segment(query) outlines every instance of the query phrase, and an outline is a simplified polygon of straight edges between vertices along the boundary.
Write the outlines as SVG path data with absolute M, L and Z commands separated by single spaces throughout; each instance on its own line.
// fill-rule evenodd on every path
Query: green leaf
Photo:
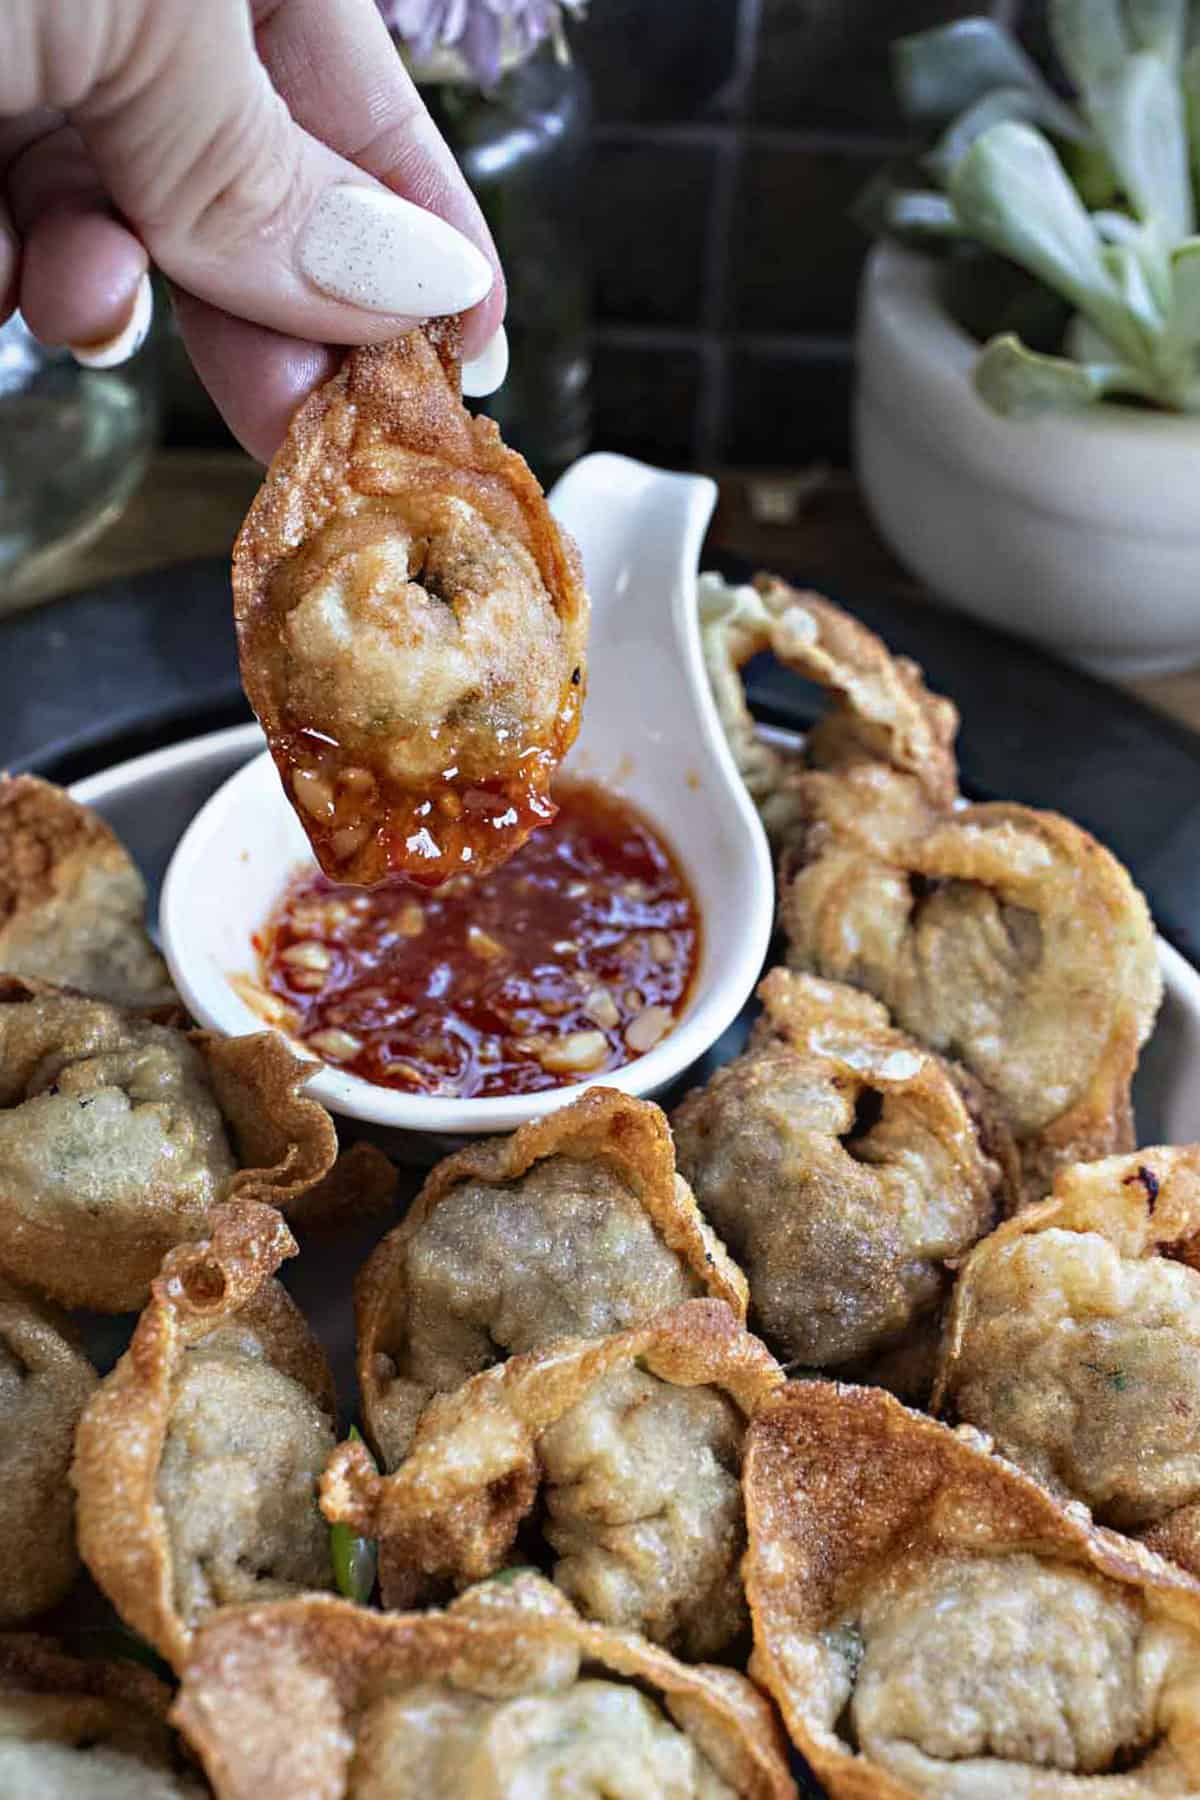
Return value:
M 1133 210 L 1143 221 L 1156 220 L 1170 242 L 1192 234 L 1194 217 L 1186 118 L 1179 81 L 1164 61 L 1150 51 L 1131 56 L 1117 74 L 1089 90 L 1087 111 Z
M 1162 270 L 1162 280 L 1155 283 L 1162 303 L 1152 288 L 1147 267 L 1142 258 L 1140 242 L 1123 242 L 1105 246 L 1104 260 L 1120 292 L 1127 311 L 1140 325 L 1149 344 L 1162 333 L 1165 321 L 1165 308 L 1168 300 L 1166 264 Z
M 943 195 L 930 191 L 895 191 L 889 197 L 885 212 L 885 229 L 892 235 L 910 242 L 945 240 L 960 235 L 960 225 L 952 205 Z
M 1021 123 L 1002 123 L 978 138 L 956 167 L 950 182 L 950 196 L 965 231 L 996 251 L 1011 258 L 1087 314 L 1128 356 L 1142 353 L 1141 335 L 1125 310 L 1104 261 L 1103 244 L 1051 146 L 1039 132 Z
M 1010 418 L 1028 418 L 1051 412 L 1077 411 L 1102 399 L 1109 393 L 1136 391 L 1130 384 L 1137 381 L 1136 373 L 1119 365 L 1080 365 L 1065 358 L 1032 353 L 1015 336 L 1003 336 L 988 344 L 976 364 L 974 378 L 977 391 L 993 411 Z
M 888 235 L 917 248 L 936 247 L 959 234 L 958 222 L 950 203 L 944 195 L 933 190 L 908 187 L 899 183 L 894 172 L 884 168 L 860 192 L 851 209 L 852 216 L 860 228 L 870 236 Z
M 1117 73 L 1129 52 L 1120 0 L 1048 0 L 1048 19 L 1054 48 L 1076 87 L 1086 93 L 1094 84 L 1107 80 Z
M 1177 345 L 1190 347 L 1200 354 L 1200 238 L 1193 237 L 1176 247 L 1171 258 L 1171 298 L 1168 314 L 1168 332 Z
M 349 1527 L 341 1523 L 330 1526 L 330 1555 L 337 1588 L 343 1596 L 360 1604 L 365 1604 L 369 1601 L 375 1585 L 377 1566 L 377 1547 L 375 1541 L 354 1535 Z M 362 1442 L 361 1433 L 352 1425 L 348 1434 L 350 1441 Z
M 1182 83 L 1190 145 L 1193 176 L 1196 182 L 1200 186 L 1200 43 L 1189 53 L 1184 63 L 1182 75 Z
M 1188 0 L 1126 0 L 1125 15 L 1129 34 L 1136 49 L 1154 52 L 1177 68 L 1183 57 L 1188 25 Z
M 1094 140 L 1084 144 L 1061 143 L 1059 147 L 1064 166 L 1083 203 L 1090 209 L 1108 206 L 1120 196 L 1116 177 L 1104 147 Z
M 996 88 L 971 105 L 950 124 L 923 160 L 930 174 L 945 186 L 955 166 L 977 138 L 994 125 L 1008 120 L 1022 120 L 1033 123 L 1043 122 L 1038 97 L 1026 89 L 1015 87 Z
M 891 48 L 893 78 L 900 108 L 907 119 L 920 124 L 944 125 L 995 89 L 1016 87 L 1037 96 L 1044 120 L 1052 130 L 1067 137 L 1087 137 L 1079 117 L 1053 91 L 1029 56 L 1009 33 L 989 18 L 971 17 L 895 40 Z

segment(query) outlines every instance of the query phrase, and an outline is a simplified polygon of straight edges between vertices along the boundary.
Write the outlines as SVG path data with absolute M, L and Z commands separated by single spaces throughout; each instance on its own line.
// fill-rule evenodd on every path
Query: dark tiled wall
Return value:
M 887 46 L 893 37 L 965 14 L 986 11 L 1013 23 L 1020 0 L 656 0 L 592 0 L 587 21 L 573 36 L 591 79 L 597 116 L 588 215 L 597 276 L 596 437 L 599 444 L 670 463 L 781 464 L 847 457 L 854 298 L 865 243 L 847 215 L 850 203 L 880 162 L 904 143 L 889 88 Z

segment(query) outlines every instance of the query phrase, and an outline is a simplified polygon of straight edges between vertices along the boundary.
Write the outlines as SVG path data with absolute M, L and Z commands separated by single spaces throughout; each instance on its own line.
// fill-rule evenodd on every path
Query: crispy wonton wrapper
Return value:
M 488 1582 L 441 1612 L 387 1616 L 323 1596 L 252 1609 L 214 1619 L 198 1636 L 172 1716 L 202 1759 L 218 1800 L 341 1800 L 369 1792 L 402 1800 L 470 1800 L 477 1795 L 559 1792 L 659 1800 L 796 1800 L 779 1728 L 769 1706 L 747 1680 L 727 1669 L 684 1665 L 641 1638 L 584 1623 L 551 1586 L 523 1573 L 510 1583 Z
M 430 1403 L 419 1421 L 411 1452 L 395 1472 L 380 1476 L 361 1442 L 339 1445 L 321 1482 L 325 1516 L 381 1543 L 381 1586 L 386 1606 L 410 1604 L 435 1581 L 464 1585 L 501 1569 L 540 1498 L 546 1514 L 542 1532 L 557 1557 L 555 1579 L 588 1615 L 704 1656 L 726 1646 L 745 1624 L 738 1568 L 744 1532 L 737 1480 L 745 1423 L 759 1400 L 784 1378 L 773 1358 L 720 1300 L 693 1300 L 639 1328 L 598 1340 L 567 1339 L 547 1350 L 511 1358 Z
M 157 1008 L 176 1001 L 165 963 L 152 944 L 145 926 L 146 891 L 141 875 L 114 833 L 99 815 L 73 801 L 63 789 L 29 775 L 0 777 L 0 971 L 45 980 L 132 1008 Z
M 906 657 L 893 657 L 876 635 L 814 591 L 796 591 L 771 576 L 758 576 L 753 584 L 727 585 L 718 575 L 700 577 L 699 598 L 704 658 L 721 721 L 739 769 L 774 844 L 784 848 L 803 829 L 805 814 L 789 778 L 806 766 L 800 754 L 784 751 L 762 739 L 747 705 L 739 671 L 750 658 L 768 649 L 784 664 L 834 692 L 839 704 L 809 732 L 808 751 L 815 761 L 880 761 L 914 778 L 918 791 L 937 809 L 949 808 L 957 797 L 957 769 L 953 749 L 959 716 L 951 701 L 926 691 L 920 667 Z
M 167 1249 L 201 1234 L 210 1207 L 220 1199 L 247 1196 L 285 1208 L 330 1170 L 338 1150 L 335 1129 L 325 1109 L 302 1092 L 313 1065 L 295 1056 L 274 1032 L 234 1038 L 180 1030 L 39 982 L 0 975 L 0 1269 L 65 1305 L 120 1312 L 140 1305 Z
M 971 1081 L 891 1025 L 884 1007 L 858 990 L 775 968 L 757 990 L 764 1007 L 747 1051 L 688 1096 L 672 1117 L 680 1165 L 692 1183 L 699 1203 L 746 1268 L 751 1286 L 751 1322 L 781 1359 L 812 1368 L 867 1362 L 921 1334 L 929 1340 L 931 1366 L 949 1268 L 1015 1203 L 1018 1179 L 1013 1146 Z
M 0 1793 L 18 1800 L 55 1800 L 59 1796 L 121 1796 L 121 1800 L 200 1800 L 208 1788 L 185 1764 L 166 1718 L 171 1692 L 149 1670 L 131 1661 L 80 1660 L 63 1652 L 52 1639 L 29 1634 L 0 1635 Z
M 991 1435 L 998 1450 L 1065 1497 L 1082 1500 L 1101 1523 L 1137 1535 L 1196 1574 L 1200 1574 L 1200 1146 L 1150 1149 L 1058 1171 L 1051 1199 L 1008 1222 L 975 1248 L 959 1276 L 946 1328 L 934 1405 Z
M 407 1451 L 421 1410 L 434 1391 L 450 1391 L 504 1355 L 540 1349 L 559 1338 L 602 1336 L 630 1328 L 687 1299 L 709 1293 L 746 1318 L 747 1283 L 707 1225 L 677 1170 L 668 1123 L 658 1106 L 601 1087 L 512 1135 L 472 1145 L 437 1164 L 404 1219 L 375 1249 L 356 1281 L 358 1372 L 365 1427 L 385 1463 L 393 1468 Z
M 7 1625 L 27 1620 L 55 1604 L 69 1589 L 79 1565 L 75 1541 L 73 1496 L 67 1479 L 79 1417 L 97 1385 L 98 1376 L 75 1341 L 68 1322 L 38 1300 L 0 1280 L 0 1623 Z
M 333 1381 L 323 1353 L 297 1308 L 272 1274 L 297 1246 L 276 1209 L 244 1200 L 215 1208 L 207 1240 L 178 1247 L 167 1256 L 126 1352 L 87 1408 L 77 1434 L 72 1480 L 78 1494 L 78 1541 L 85 1564 L 124 1620 L 177 1668 L 183 1666 L 195 1625 L 213 1608 L 332 1584 L 327 1535 L 316 1507 L 316 1479 L 334 1441 Z
M 1200 1793 L 1200 1584 L 1147 1550 L 1092 1524 L 1082 1506 L 1061 1507 L 1043 1487 L 984 1448 L 986 1440 L 908 1411 L 883 1391 L 812 1382 L 791 1384 L 763 1404 L 749 1430 L 743 1478 L 750 1543 L 744 1569 L 756 1640 L 751 1672 L 777 1700 L 794 1741 L 833 1800 L 1139 1800 Z
M 781 912 L 792 966 L 868 990 L 887 1006 L 897 1026 L 965 1066 L 996 1095 L 1019 1146 L 1027 1203 L 1043 1197 L 1058 1166 L 1133 1148 L 1130 1082 L 1162 996 L 1155 938 L 1146 904 L 1122 866 L 1084 830 L 1055 814 L 1007 804 L 961 805 L 952 748 L 958 715 L 948 702 L 927 692 L 916 664 L 891 656 L 879 639 L 820 597 L 798 593 L 776 578 L 761 576 L 755 583 L 758 611 L 749 625 L 737 621 L 749 601 L 731 603 L 728 656 L 766 643 L 786 665 L 831 691 L 836 705 L 808 734 L 803 764 L 784 770 Z
M 526 462 L 503 445 L 493 421 L 468 415 L 460 399 L 458 326 L 444 321 L 383 345 L 351 350 L 338 374 L 302 405 L 242 528 L 233 557 L 233 587 L 244 687 L 265 730 L 283 782 L 326 873 L 342 881 L 371 884 L 392 873 L 433 886 L 466 867 L 480 873 L 506 859 L 554 810 L 550 780 L 577 733 L 583 692 L 588 608 L 577 551 L 556 524 Z

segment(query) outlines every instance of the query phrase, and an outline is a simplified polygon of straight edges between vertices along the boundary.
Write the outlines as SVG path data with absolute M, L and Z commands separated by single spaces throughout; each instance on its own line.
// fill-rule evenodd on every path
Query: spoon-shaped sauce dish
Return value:
M 664 1091 L 706 1052 L 741 1010 L 762 969 L 774 917 L 774 886 L 767 840 L 725 742 L 703 664 L 696 596 L 700 551 L 717 495 L 708 478 L 660 471 L 622 457 L 599 452 L 568 469 L 550 496 L 552 512 L 578 543 L 592 602 L 588 697 L 581 732 L 562 770 L 630 802 L 667 841 L 687 878 L 701 922 L 700 959 L 686 1005 L 674 1028 L 646 1053 L 594 1080 L 644 1098 Z M 265 1010 L 254 1003 L 255 939 L 294 873 L 312 866 L 311 853 L 266 752 L 241 767 L 197 813 L 175 849 L 162 890 L 161 938 L 176 986 L 193 1015 L 204 1025 L 230 1035 L 263 1029 Z M 319 1066 L 308 1090 L 334 1112 L 398 1131 L 459 1136 L 510 1130 L 573 1099 L 586 1082 L 523 1094 L 458 1098 L 378 1086 L 332 1064 Z

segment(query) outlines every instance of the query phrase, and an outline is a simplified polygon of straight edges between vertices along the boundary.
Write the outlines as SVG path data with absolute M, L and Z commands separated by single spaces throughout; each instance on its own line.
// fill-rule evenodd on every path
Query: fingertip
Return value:
M 285 435 L 298 405 L 336 371 L 338 358 L 326 347 L 285 336 L 236 318 L 176 288 L 174 295 L 176 317 L 195 371 L 235 437 L 254 458 L 268 463 Z
M 101 370 L 115 368 L 130 360 L 142 346 L 150 330 L 154 309 L 153 289 L 150 275 L 148 270 L 141 275 L 136 288 L 133 305 L 123 327 L 109 338 L 84 344 L 73 343 L 68 346 L 75 359 L 82 367 Z
M 38 218 L 27 233 L 21 262 L 20 306 L 29 327 L 42 342 L 53 345 L 102 346 L 126 336 L 139 308 L 149 317 L 148 257 L 144 246 L 124 224 L 99 210 L 63 210 Z
M 484 397 L 494 393 L 504 384 L 509 366 L 509 350 L 506 332 L 502 324 L 479 355 L 464 362 L 461 369 L 462 392 L 465 397 Z
M 20 243 L 5 208 L 0 204 L 0 326 L 7 322 L 17 306 L 20 266 Z

